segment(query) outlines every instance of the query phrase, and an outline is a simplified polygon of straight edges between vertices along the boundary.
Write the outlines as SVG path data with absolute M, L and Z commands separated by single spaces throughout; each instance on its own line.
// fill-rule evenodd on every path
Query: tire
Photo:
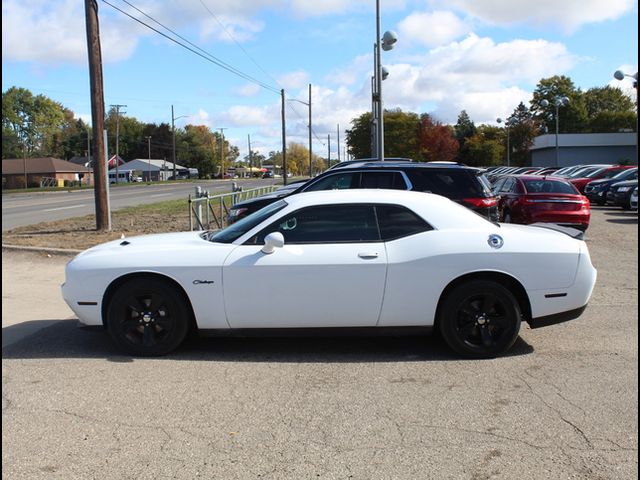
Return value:
M 176 349 L 184 341 L 189 329 L 189 310 L 183 297 L 164 280 L 147 277 L 128 280 L 119 287 L 112 297 L 107 308 L 107 329 L 114 343 L 122 350 L 134 356 L 157 356 L 164 355 Z
M 440 333 L 449 347 L 462 356 L 474 358 L 491 358 L 507 351 L 517 339 L 521 322 L 521 309 L 515 297 L 507 288 L 493 281 L 479 280 L 473 280 L 456 286 L 444 299 L 438 321 Z
M 512 220 L 510 211 L 505 211 L 504 215 L 503 216 L 503 223 L 512 223 Z

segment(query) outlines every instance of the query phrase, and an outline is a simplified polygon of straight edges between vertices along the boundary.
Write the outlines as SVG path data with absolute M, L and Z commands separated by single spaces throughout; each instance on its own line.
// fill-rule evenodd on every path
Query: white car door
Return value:
M 375 326 L 379 316 L 384 292 L 387 263 L 384 244 L 380 240 L 373 207 L 364 205 L 332 205 L 305 208 L 287 215 L 255 236 L 246 244 L 235 249 L 226 260 L 223 269 L 223 285 L 227 318 L 231 328 L 356 327 Z M 285 245 L 268 255 L 261 251 L 265 235 L 278 231 L 285 237 Z

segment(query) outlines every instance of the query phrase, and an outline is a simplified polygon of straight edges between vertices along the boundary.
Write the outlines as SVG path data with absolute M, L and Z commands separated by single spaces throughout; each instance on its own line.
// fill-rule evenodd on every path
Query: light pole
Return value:
M 507 162 L 507 166 L 510 166 L 510 144 L 509 131 L 510 123 L 509 119 L 504 120 L 504 121 L 506 133 L 506 138 L 507 152 L 506 156 Z M 497 118 L 497 123 L 500 123 L 499 124 L 503 122 L 502 118 Z
M 150 164 L 151 157 L 150 144 L 151 136 L 147 136 L 145 137 L 148 143 L 148 182 L 151 182 L 151 162 Z
M 389 73 L 382 67 L 380 57 L 380 50 L 388 51 L 393 48 L 398 39 L 394 31 L 386 31 L 382 37 L 380 31 L 380 0 L 376 0 L 376 42 L 374 45 L 374 71 L 372 97 L 373 109 L 372 114 L 375 131 L 376 149 L 376 155 L 379 160 L 384 161 L 384 134 L 383 113 L 382 90 L 382 82 Z
M 192 116 L 190 115 L 182 115 L 174 118 L 174 109 L 173 104 L 171 108 L 172 122 L 171 126 L 172 130 L 172 150 L 173 172 L 173 179 L 176 180 L 176 156 L 175 133 L 175 129 L 174 124 L 175 120 L 182 118 Z
M 631 74 L 627 74 L 621 71 L 622 70 L 617 70 L 614 74 L 614 78 L 620 81 L 624 80 L 625 77 L 629 77 L 634 79 L 633 86 L 636 90 L 636 163 L 638 159 L 638 98 L 638 72 L 632 75 Z
M 294 101 L 302 104 L 308 106 L 309 113 L 308 114 L 308 132 L 309 154 L 309 177 L 312 178 L 312 113 L 311 90 L 311 84 L 309 84 L 308 89 L 308 103 L 300 100 L 294 99 L 289 99 L 289 101 Z
M 559 166 L 559 145 L 558 141 L 559 133 L 559 107 L 567 105 L 570 101 L 568 97 L 564 96 L 562 97 L 557 97 L 554 99 L 555 113 L 555 141 L 556 159 L 555 166 Z M 545 108 L 551 104 L 544 98 L 540 103 Z

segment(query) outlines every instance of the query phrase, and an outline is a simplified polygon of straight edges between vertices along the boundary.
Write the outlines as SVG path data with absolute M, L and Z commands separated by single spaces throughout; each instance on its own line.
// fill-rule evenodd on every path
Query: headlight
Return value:
M 626 192 L 630 190 L 634 187 L 628 186 L 623 186 L 618 188 L 618 192 Z

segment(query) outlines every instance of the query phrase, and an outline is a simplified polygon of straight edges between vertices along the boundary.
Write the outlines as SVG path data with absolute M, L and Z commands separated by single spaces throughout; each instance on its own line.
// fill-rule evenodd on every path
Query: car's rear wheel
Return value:
M 182 295 L 178 293 L 166 282 L 161 279 L 149 277 L 131 279 L 123 283 L 113 295 L 108 305 L 106 323 L 109 334 L 119 348 L 130 354 L 138 356 L 157 356 L 166 354 L 177 348 L 183 341 L 188 333 L 189 323 L 189 310 Z
M 512 223 L 512 219 L 510 211 L 509 212 L 508 210 L 504 212 L 503 219 L 503 223 Z
M 459 285 L 449 292 L 442 305 L 439 321 L 439 330 L 446 343 L 456 352 L 464 356 L 478 358 L 491 358 L 508 350 L 516 340 L 519 332 L 521 321 L 521 309 L 514 295 L 502 285 L 493 281 L 481 280 L 472 280 Z

